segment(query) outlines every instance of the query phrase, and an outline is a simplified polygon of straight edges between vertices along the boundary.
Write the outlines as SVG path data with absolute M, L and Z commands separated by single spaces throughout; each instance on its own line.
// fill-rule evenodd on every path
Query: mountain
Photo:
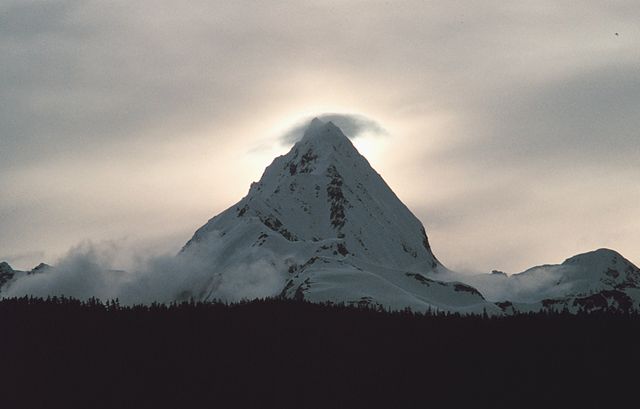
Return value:
M 610 249 L 599 249 L 594 251 L 576 255 L 557 265 L 543 265 L 531 268 L 521 273 L 508 276 L 501 274 L 488 274 L 469 277 L 463 281 L 478 288 L 489 300 L 496 301 L 504 310 L 534 311 L 542 309 L 567 309 L 573 312 L 584 310 L 599 310 L 606 309 L 627 310 L 631 308 L 640 308 L 640 269 L 620 254 Z
M 0 262 L 0 293 L 4 290 L 10 286 L 16 281 L 25 276 L 31 274 L 43 272 L 47 271 L 51 267 L 43 263 L 35 268 L 29 271 L 14 270 L 7 262 L 3 261 L 4 262 Z
M 49 272 L 52 267 L 49 265 L 45 263 L 40 263 L 40 264 L 28 272 L 27 274 L 39 274 Z
M 510 276 L 495 269 L 491 274 L 469 275 L 450 271 L 434 256 L 424 226 L 400 200 L 341 130 L 332 123 L 313 119 L 302 137 L 287 154 L 277 157 L 265 170 L 260 180 L 251 184 L 248 194 L 237 203 L 210 220 L 193 235 L 174 260 L 151 271 L 154 275 L 134 274 L 128 279 L 125 272 L 106 269 L 96 276 L 99 281 L 121 286 L 106 294 L 117 294 L 123 288 L 131 294 L 141 291 L 148 295 L 151 281 L 157 282 L 168 300 L 193 298 L 206 301 L 218 298 L 236 300 L 240 292 L 246 299 L 278 295 L 285 298 L 369 306 L 395 310 L 410 308 L 415 311 L 437 310 L 470 313 L 509 314 L 519 312 L 566 309 L 572 312 L 614 309 L 619 310 L 640 309 L 640 269 L 614 250 L 602 249 L 574 256 L 560 264 L 538 266 Z M 39 280 L 42 274 L 66 275 L 64 269 L 41 264 L 30 271 L 15 271 L 4 261 L 0 266 L 0 292 L 6 294 L 15 282 L 29 276 L 29 280 Z M 162 273 L 166 270 L 171 272 L 171 284 Z M 133 284 L 137 276 L 143 282 Z
M 433 254 L 423 225 L 398 198 L 339 128 L 332 123 L 313 119 L 303 136 L 288 153 L 275 159 L 266 169 L 259 182 L 252 184 L 246 197 L 205 224 L 182 249 L 180 256 L 207 260 L 212 276 L 207 285 L 194 295 L 205 300 L 213 298 L 221 281 L 216 272 L 258 263 L 268 263 L 282 284 L 279 293 L 284 297 L 309 300 L 371 305 L 392 309 L 412 308 L 417 311 L 432 309 L 472 312 L 497 311 L 475 288 L 459 282 L 444 282 L 427 276 L 449 273 Z
M 6 262 L 0 262 L 0 288 L 2 288 L 5 284 L 13 279 L 15 275 L 15 272 L 11 266 Z

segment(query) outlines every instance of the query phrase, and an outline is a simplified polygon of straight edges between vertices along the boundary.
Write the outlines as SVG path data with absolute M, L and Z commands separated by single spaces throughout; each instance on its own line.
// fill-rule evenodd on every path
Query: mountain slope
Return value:
M 445 283 L 426 278 L 426 274 L 449 272 L 432 253 L 425 230 L 420 222 L 398 198 L 334 123 L 313 119 L 303 137 L 286 155 L 276 158 L 266 170 L 259 182 L 252 184 L 247 196 L 200 228 L 182 250 L 180 256 L 206 259 L 213 275 L 207 286 L 195 295 L 203 299 L 213 298 L 220 283 L 215 272 L 259 262 L 268 263 L 282 282 L 281 296 L 309 300 L 369 304 L 395 309 L 410 307 L 420 311 L 429 308 L 462 311 L 495 310 L 475 289 L 460 283 Z

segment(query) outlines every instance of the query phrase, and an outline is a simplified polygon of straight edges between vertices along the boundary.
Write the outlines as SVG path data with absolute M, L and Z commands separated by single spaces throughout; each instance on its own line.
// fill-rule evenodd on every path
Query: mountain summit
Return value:
M 247 196 L 200 228 L 182 250 L 182 254 L 210 257 L 212 273 L 252 262 L 267 261 L 277 271 L 283 285 L 280 295 L 317 301 L 375 304 L 390 308 L 476 310 L 491 307 L 475 289 L 460 283 L 445 283 L 428 279 L 426 275 L 448 272 L 433 254 L 423 225 L 398 198 L 342 131 L 331 122 L 324 122 L 316 118 L 311 121 L 303 136 L 286 155 L 278 157 L 265 170 L 259 182 L 252 184 Z M 206 300 L 214 294 L 218 282 L 214 277 L 200 296 Z

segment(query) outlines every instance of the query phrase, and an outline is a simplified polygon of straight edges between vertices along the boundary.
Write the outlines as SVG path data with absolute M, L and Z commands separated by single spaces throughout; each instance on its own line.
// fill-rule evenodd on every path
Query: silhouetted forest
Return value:
M 637 393 L 640 376 L 640 317 L 635 313 L 594 313 L 590 314 L 542 313 L 498 318 L 449 314 L 418 315 L 407 311 L 393 313 L 353 307 L 312 304 L 299 301 L 271 299 L 234 304 L 202 303 L 124 307 L 115 302 L 81 301 L 65 298 L 0 300 L 0 407 L 111 408 L 137 407 L 208 408 L 246 407 L 251 408 L 404 408 L 485 407 L 590 408 L 637 407 L 640 403 Z

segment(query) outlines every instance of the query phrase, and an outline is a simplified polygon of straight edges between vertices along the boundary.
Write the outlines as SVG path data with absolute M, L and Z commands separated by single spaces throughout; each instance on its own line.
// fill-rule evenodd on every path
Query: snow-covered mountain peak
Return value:
M 331 166 L 339 168 L 345 165 L 355 168 L 360 167 L 365 173 L 369 173 L 370 166 L 364 157 L 362 157 L 346 135 L 335 125 L 331 122 L 323 122 L 315 117 L 302 137 L 292 148 L 286 156 L 290 159 L 288 169 L 292 176 L 298 174 L 310 173 L 314 174 L 325 173 Z
M 344 134 L 340 128 L 330 121 L 324 122 L 315 117 L 305 131 L 301 141 L 308 142 L 313 141 L 320 145 L 342 144 L 348 141 L 348 137 Z
M 319 129 L 323 127 L 326 123 L 315 116 L 310 122 L 307 128 L 304 133 L 304 136 L 308 136 L 314 134 L 316 134 Z
M 339 128 L 330 122 L 324 122 L 316 118 L 309 125 L 303 136 L 288 153 L 276 158 L 265 170 L 259 181 L 252 184 L 248 194 L 235 205 L 212 219 L 197 231 L 183 249 L 182 254 L 210 256 L 212 273 L 255 261 L 271 263 L 283 280 L 282 296 L 321 301 L 348 302 L 378 304 L 393 308 L 413 307 L 419 309 L 433 308 L 481 311 L 492 308 L 476 290 L 458 283 L 444 283 L 425 277 L 430 274 L 448 271 L 432 253 L 423 225 L 400 200 Z M 213 279 L 203 298 L 214 297 L 216 283 Z
M 545 265 L 532 268 L 513 277 L 524 279 L 543 275 L 560 277 L 557 283 L 562 284 L 572 283 L 573 291 L 577 293 L 584 293 L 602 288 L 636 287 L 640 286 L 640 270 L 632 263 L 617 252 L 609 249 L 603 248 L 580 254 L 567 259 L 561 265 Z
M 572 277 L 576 280 L 589 280 L 600 285 L 616 288 L 640 288 L 640 269 L 617 252 L 606 248 L 602 248 L 597 250 L 577 255 L 566 260 L 560 265 L 566 272 L 567 277 Z
M 612 264 L 616 264 L 620 261 L 625 260 L 623 256 L 617 252 L 613 250 L 605 248 L 601 248 L 596 250 L 576 255 L 565 260 L 562 264 L 565 265 L 589 265 L 604 264 L 608 265 Z
M 640 306 L 640 269 L 616 251 L 602 248 L 570 257 L 561 264 L 547 264 L 534 267 L 521 273 L 508 276 L 500 274 L 484 274 L 465 277 L 459 279 L 479 289 L 491 301 L 508 301 L 522 304 L 516 308 L 525 311 L 532 311 L 539 308 L 568 306 L 572 312 L 582 308 L 589 310 L 601 308 L 617 308 L 626 309 L 633 305 Z
M 326 248 L 342 256 L 357 257 L 375 264 L 421 272 L 432 272 L 444 269 L 432 253 L 422 224 L 397 197 L 364 157 L 357 150 L 341 130 L 332 123 L 314 119 L 306 131 L 303 138 L 294 145 L 288 153 L 275 159 L 266 169 L 259 182 L 253 183 L 248 194 L 235 206 L 213 219 L 196 233 L 192 241 L 196 242 L 213 230 L 221 230 L 218 224 L 223 217 L 236 224 L 236 217 L 248 222 L 256 220 L 269 237 L 275 235 L 291 243 L 316 243 L 313 247 Z M 318 250 L 313 253 L 325 253 Z

